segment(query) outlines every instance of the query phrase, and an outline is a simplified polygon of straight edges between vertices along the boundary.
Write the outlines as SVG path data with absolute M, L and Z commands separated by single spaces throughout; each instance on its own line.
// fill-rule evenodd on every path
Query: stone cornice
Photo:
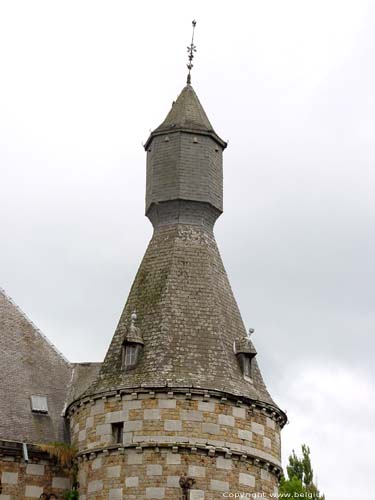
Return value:
M 192 388 L 162 387 L 144 388 L 146 387 L 139 387 L 137 388 L 123 388 L 111 391 L 105 391 L 89 396 L 85 396 L 70 403 L 66 410 L 65 415 L 68 416 L 77 411 L 83 406 L 87 404 L 93 404 L 95 400 L 112 398 L 121 399 L 125 396 L 132 396 L 132 399 L 136 399 L 155 398 L 156 394 L 165 393 L 167 397 L 172 398 L 176 395 L 183 396 L 187 399 L 191 399 L 198 396 L 204 400 L 207 400 L 211 398 L 219 400 L 222 402 L 229 400 L 237 406 L 247 406 L 249 411 L 261 411 L 266 416 L 272 419 L 279 424 L 281 429 L 288 422 L 287 415 L 276 406 L 270 404 L 225 392 Z
M 107 455 L 110 453 L 125 453 L 125 450 L 132 449 L 141 454 L 146 449 L 155 449 L 156 452 L 160 452 L 160 449 L 170 449 L 174 453 L 181 451 L 194 454 L 199 453 L 213 457 L 217 455 L 223 455 L 226 459 L 240 460 L 252 464 L 273 474 L 279 479 L 282 474 L 282 467 L 280 462 L 271 455 L 250 447 L 239 446 L 234 443 L 225 443 L 229 446 L 216 446 L 208 441 L 206 444 L 197 442 L 188 438 L 181 438 L 177 441 L 173 441 L 173 438 L 166 436 L 150 436 L 148 440 L 135 443 L 129 443 L 119 446 L 118 444 L 109 446 L 83 450 L 77 454 L 78 460 L 93 460 L 98 455 L 102 454 Z M 155 441 L 150 441 L 152 437 Z

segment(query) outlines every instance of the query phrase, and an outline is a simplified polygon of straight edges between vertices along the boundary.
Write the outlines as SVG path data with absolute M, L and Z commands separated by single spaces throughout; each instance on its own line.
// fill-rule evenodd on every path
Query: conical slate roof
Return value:
M 170 131 L 183 130 L 211 135 L 216 140 L 225 148 L 226 144 L 215 132 L 202 106 L 196 93 L 191 85 L 187 84 L 183 89 L 175 102 L 173 102 L 172 107 L 165 119 L 151 134 L 145 146 L 147 148 L 151 138 L 156 135 Z
M 175 102 L 173 103 L 172 107 L 167 116 L 160 126 L 154 132 L 173 128 L 184 128 L 214 132 L 213 128 L 195 92 L 192 86 L 188 84 L 185 86 Z
M 180 224 L 161 228 L 155 232 L 141 264 L 97 380 L 89 390 L 88 394 L 124 388 L 192 387 L 220 391 L 261 401 L 274 405 L 268 393 L 256 363 L 253 384 L 244 379 L 233 348 L 237 339 L 246 338 L 246 330 L 233 294 L 213 235 L 202 227 Z M 121 348 L 125 332 L 129 326 L 133 310 L 137 313 L 137 325 L 143 335 L 144 349 L 138 366 L 133 371 L 125 372 L 121 369 Z

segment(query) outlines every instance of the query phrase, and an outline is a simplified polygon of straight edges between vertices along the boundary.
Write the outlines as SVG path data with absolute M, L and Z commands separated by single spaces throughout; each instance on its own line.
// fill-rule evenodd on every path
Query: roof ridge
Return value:
M 0 286 L 0 292 L 6 299 L 20 314 L 33 328 L 36 333 L 49 345 L 62 360 L 70 366 L 71 364 L 70 362 L 64 355 L 52 342 L 36 325 L 27 315 L 21 308 L 8 294 L 5 289 Z

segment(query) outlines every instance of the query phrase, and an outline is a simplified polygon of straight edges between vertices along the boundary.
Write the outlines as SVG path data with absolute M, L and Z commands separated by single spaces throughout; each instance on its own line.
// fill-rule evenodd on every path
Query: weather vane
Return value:
M 195 20 L 193 20 L 192 23 L 193 28 L 192 33 L 192 37 L 190 46 L 187 47 L 188 55 L 188 59 L 189 61 L 187 65 L 188 70 L 187 83 L 187 84 L 191 84 L 191 71 L 193 67 L 192 61 L 193 61 L 194 56 L 194 52 L 196 52 L 196 47 L 194 44 L 194 33 L 196 24 L 197 24 Z

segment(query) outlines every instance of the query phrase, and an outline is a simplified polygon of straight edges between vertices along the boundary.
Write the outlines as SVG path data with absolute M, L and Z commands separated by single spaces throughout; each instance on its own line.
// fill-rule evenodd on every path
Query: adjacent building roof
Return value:
M 65 439 L 64 426 L 64 420 L 62 415 L 73 368 L 69 363 L 46 338 L 4 291 L 0 289 L 0 402 L 0 439 L 35 443 L 61 440 Z M 34 399 L 34 411 L 32 411 L 31 396 L 40 396 Z M 44 412 L 47 405 L 48 413 Z

